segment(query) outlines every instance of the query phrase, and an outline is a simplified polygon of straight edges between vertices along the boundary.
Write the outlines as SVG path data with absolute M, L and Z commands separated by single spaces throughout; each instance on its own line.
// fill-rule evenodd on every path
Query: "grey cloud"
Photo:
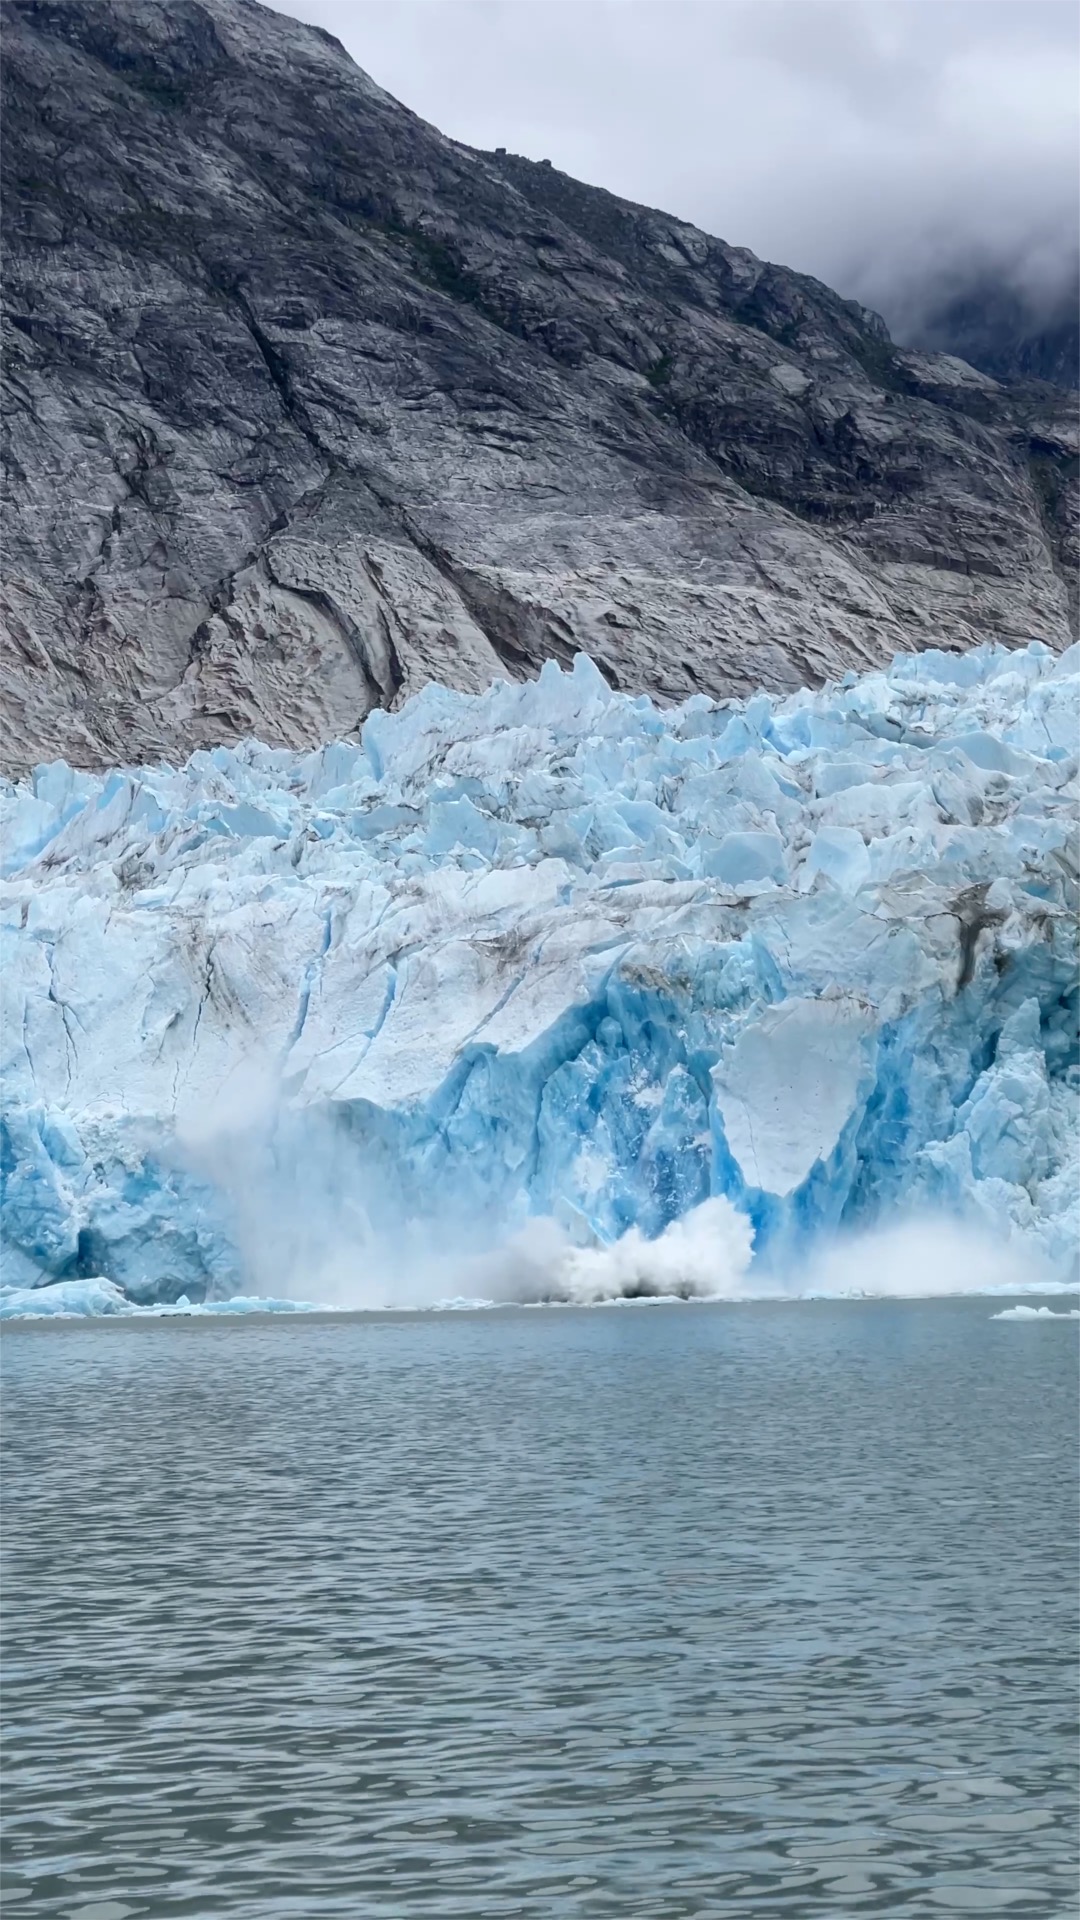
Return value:
M 1078 16 L 1071 0 L 391 0 L 296 0 L 284 9 L 330 29 L 377 82 L 456 139 L 548 158 L 573 175 L 694 221 L 710 232 L 810 273 L 883 310 L 898 333 L 916 331 L 922 313 L 952 287 L 987 274 L 1015 287 L 1033 307 L 1061 305 L 1075 276 L 1078 212 Z

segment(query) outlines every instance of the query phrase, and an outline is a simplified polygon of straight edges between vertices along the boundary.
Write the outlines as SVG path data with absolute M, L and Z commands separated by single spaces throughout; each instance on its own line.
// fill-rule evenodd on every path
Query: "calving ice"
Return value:
M 301 755 L 253 744 L 196 753 L 186 764 L 89 775 L 55 763 L 5 794 L 3 1223 L 10 1311 L 44 1287 L 89 1310 L 264 1294 L 379 1305 L 455 1292 L 580 1299 L 789 1285 L 836 1235 L 929 1214 L 967 1218 L 1057 1281 L 1069 1280 L 1077 1237 L 1076 777 L 1078 657 L 1037 647 L 898 657 L 888 670 L 794 696 L 715 704 L 701 696 L 669 711 L 611 691 L 589 660 L 472 697 L 429 685 L 398 712 L 371 714 L 361 739 Z

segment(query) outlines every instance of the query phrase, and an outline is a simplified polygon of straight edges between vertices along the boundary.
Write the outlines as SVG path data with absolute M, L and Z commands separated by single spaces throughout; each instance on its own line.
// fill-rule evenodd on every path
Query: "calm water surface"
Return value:
M 760 1916 L 1076 1916 L 1077 1322 L 993 1322 L 990 1301 L 629 1308 L 306 1321 L 167 1321 L 14 1329 L 5 1333 L 5 1916 L 212 1916 L 214 1920 L 519 1916 L 527 1920 L 674 1920 Z

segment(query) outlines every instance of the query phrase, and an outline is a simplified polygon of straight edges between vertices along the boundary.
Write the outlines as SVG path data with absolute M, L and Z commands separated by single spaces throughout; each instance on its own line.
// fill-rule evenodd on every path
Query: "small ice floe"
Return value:
M 991 1316 L 995 1320 L 1068 1319 L 1080 1319 L 1080 1308 L 1055 1310 L 1043 1305 L 1035 1306 L 1017 1304 Z
M 33 1287 L 0 1286 L 0 1318 L 49 1317 L 79 1318 L 132 1313 L 134 1309 L 120 1288 L 106 1278 L 90 1277 Z
M 316 1303 L 259 1296 L 235 1296 L 226 1300 L 193 1304 L 183 1295 L 171 1306 L 140 1308 L 136 1311 L 157 1316 L 183 1314 L 195 1316 L 221 1316 L 256 1313 L 302 1313 L 320 1310 Z
M 255 1296 L 238 1296 L 222 1301 L 192 1303 L 186 1295 L 180 1295 L 174 1304 L 140 1305 L 130 1300 L 119 1286 L 101 1276 L 30 1287 L 0 1286 L 0 1319 L 55 1318 L 80 1319 L 110 1316 L 153 1318 L 184 1316 L 196 1317 L 261 1313 L 309 1312 L 316 1310 L 311 1303 Z

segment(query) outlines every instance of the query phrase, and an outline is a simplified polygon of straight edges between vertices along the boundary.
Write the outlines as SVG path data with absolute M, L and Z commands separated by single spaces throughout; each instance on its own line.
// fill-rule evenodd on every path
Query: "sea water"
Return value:
M 998 1319 L 1007 1302 L 972 1299 L 632 1305 L 417 1315 L 107 1321 L 14 1326 L 4 1334 L 5 1913 L 97 1920 L 156 1915 L 219 1920 L 516 1916 L 520 1920 L 620 1920 L 988 1914 L 1075 1920 L 1076 1902 L 1077 1321 L 1059 1315 Z

